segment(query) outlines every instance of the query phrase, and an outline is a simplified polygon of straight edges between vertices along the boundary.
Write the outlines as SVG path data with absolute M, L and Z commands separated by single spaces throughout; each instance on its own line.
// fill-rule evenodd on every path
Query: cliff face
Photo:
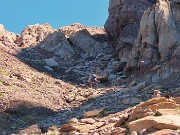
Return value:
M 132 73 L 133 71 L 137 70 L 144 73 L 146 71 L 154 71 L 154 73 L 150 73 L 147 78 L 151 78 L 151 80 L 156 81 L 159 79 L 168 77 L 172 72 L 177 71 L 180 66 L 179 61 L 180 28 L 180 0 L 144 0 L 145 1 L 137 0 L 110 0 L 109 9 L 109 16 L 104 26 L 106 31 L 113 42 L 113 44 L 115 51 L 114 51 L 116 58 L 122 62 L 126 63 L 125 69 L 128 73 Z
M 127 62 L 126 68 L 127 70 L 142 69 L 146 69 L 153 66 L 157 64 L 161 66 L 166 62 L 170 62 L 169 63 L 171 67 L 176 68 L 180 67 L 180 65 L 178 61 L 180 57 L 179 51 L 180 49 L 180 15 L 180 6 L 178 2 L 179 1 L 172 2 L 174 1 L 163 0 L 159 0 L 156 4 L 156 5 L 146 11 L 145 12 L 141 20 L 140 24 L 140 28 L 136 43 L 129 57 L 128 64 Z
M 117 39 L 119 36 L 123 31 L 128 29 L 128 27 L 131 28 L 135 28 L 137 32 L 139 25 L 139 21 L 140 21 L 144 11 L 154 3 L 154 0 L 116 0 L 110 0 L 109 7 L 109 16 L 104 26 L 109 36 L 113 39 Z M 132 32 L 129 28 L 129 34 Z
M 152 4 L 156 1 L 152 0 L 110 0 L 109 7 L 109 16 L 104 26 L 111 40 L 113 40 L 114 52 L 116 56 L 117 59 L 126 64 L 129 54 L 131 51 L 135 42 L 136 38 L 138 34 L 139 27 L 139 23 L 143 14 L 143 13 L 147 8 L 152 6 Z

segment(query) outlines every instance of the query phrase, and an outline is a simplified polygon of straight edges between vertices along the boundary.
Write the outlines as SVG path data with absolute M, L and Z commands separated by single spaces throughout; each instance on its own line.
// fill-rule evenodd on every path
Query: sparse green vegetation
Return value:
M 180 111 L 180 107 L 179 107 L 175 109 L 178 111 Z
M 31 115 L 27 115 L 23 117 L 23 121 L 28 123 L 32 123 L 35 122 L 36 118 L 35 116 Z
M 46 134 L 48 135 L 56 135 L 60 134 L 56 131 L 51 131 Z
M 7 72 L 2 68 L 0 66 L 0 74 L 5 75 L 3 76 L 8 76 Z
M 0 84 L 4 84 L 6 82 L 4 80 L 0 80 Z
M 11 86 L 8 88 L 16 91 L 19 91 L 20 89 L 16 86 Z
M 0 93 L 0 97 L 4 97 L 5 95 L 2 93 Z

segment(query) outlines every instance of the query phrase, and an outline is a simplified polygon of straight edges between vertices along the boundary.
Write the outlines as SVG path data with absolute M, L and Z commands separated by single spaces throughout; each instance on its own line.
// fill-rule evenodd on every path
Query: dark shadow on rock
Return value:
M 66 60 L 67 59 L 58 59 L 59 66 L 55 67 L 50 67 L 54 70 L 52 71 L 51 71 L 45 68 L 46 63 L 45 65 L 44 59 L 46 59 L 53 58 L 54 56 L 58 58 L 58 55 L 55 55 L 53 51 L 51 52 L 48 51 L 40 47 L 49 37 L 53 37 L 54 34 L 55 36 L 58 32 L 61 33 L 60 31 L 56 32 L 53 33 L 47 36 L 44 41 L 41 42 L 36 45 L 31 46 L 26 48 L 21 49 L 17 55 L 16 53 L 16 57 L 24 63 L 26 63 L 26 64 L 40 72 L 42 72 L 51 76 L 54 78 L 63 80 L 64 81 L 73 84 L 83 84 L 82 80 L 80 79 L 82 76 L 72 71 L 71 71 L 67 73 L 65 71 L 70 67 L 81 64 L 81 65 L 84 64 L 84 61 L 91 61 L 96 58 L 92 57 L 86 58 L 84 58 L 82 54 L 85 53 L 77 46 L 72 44 L 68 38 L 67 41 L 71 47 L 74 51 L 75 52 L 71 58 Z M 107 35 L 102 34 L 98 34 L 92 35 L 85 29 L 82 30 L 77 32 L 76 35 L 81 34 L 87 35 L 90 38 L 94 39 L 98 42 L 108 42 L 108 38 Z M 55 45 L 51 46 L 54 47 Z
M 6 109 L 1 112 L 0 113 L 0 129 L 4 132 L 0 132 L 6 135 L 14 133 L 19 133 L 19 131 L 20 131 L 27 128 L 32 125 L 38 125 L 38 123 L 49 116 L 53 116 L 57 113 L 49 108 L 43 107 L 39 105 L 36 105 L 36 104 L 24 101 L 11 101 L 11 105 Z
M 53 51 L 52 52 L 46 51 L 48 50 L 43 49 L 40 47 L 48 38 L 53 36 L 54 35 L 58 33 L 57 31 L 47 36 L 44 41 L 41 42 L 36 45 L 31 46 L 26 48 L 21 49 L 18 54 L 15 55 L 16 57 L 24 63 L 35 69 L 40 72 L 42 72 L 49 75 L 50 76 L 54 77 L 52 78 L 60 79 L 64 81 L 69 82 L 73 84 L 79 83 L 78 82 L 79 80 L 74 78 L 78 78 L 80 76 L 73 73 L 65 73 L 65 69 L 66 71 L 67 67 L 69 67 L 73 65 L 74 65 L 75 58 L 77 59 L 81 57 L 80 55 L 76 54 L 75 53 L 73 58 L 68 60 L 63 59 L 59 59 L 60 63 L 59 66 L 55 67 L 52 67 L 53 71 L 51 71 L 45 68 L 44 66 L 46 65 L 44 61 L 44 59 L 48 59 L 54 57 L 58 57 L 58 55 L 55 55 Z M 64 78 L 61 77 L 64 76 L 68 76 Z M 52 47 L 54 47 L 53 45 Z M 68 43 L 68 40 L 67 41 Z M 71 45 L 72 47 L 72 44 Z
M 70 102 L 71 108 L 67 109 L 61 108 L 60 109 L 55 111 L 49 108 L 43 107 L 41 105 L 24 101 L 16 101 L 12 102 L 10 107 L 5 110 L 2 114 L 4 114 L 7 116 L 5 119 L 1 116 L 1 112 L 0 115 L 0 127 L 1 131 L 5 130 L 7 134 L 14 133 L 18 133 L 23 131 L 27 129 L 32 126 L 37 125 L 41 132 L 47 132 L 48 128 L 53 125 L 60 126 L 68 122 L 70 119 L 75 118 L 82 119 L 85 112 L 103 108 L 103 111 L 96 117 L 102 117 L 119 112 L 131 107 L 132 106 L 136 104 L 134 104 L 129 103 L 125 104 L 124 105 L 122 101 L 126 99 L 130 99 L 134 97 L 134 95 L 140 95 L 141 93 L 142 100 L 146 100 L 149 98 L 146 92 L 143 96 L 141 91 L 132 91 L 131 89 L 123 88 L 119 88 L 119 90 L 109 89 L 109 91 L 108 91 L 96 96 L 88 97 L 83 101 L 74 100 Z M 6 127 L 2 126 L 1 128 L 1 123 L 6 123 Z M 92 90 L 94 89 L 89 89 Z M 126 95 L 125 97 L 123 96 Z
M 42 132 L 46 132 L 49 126 L 55 125 L 59 126 L 66 123 L 73 118 L 83 118 L 84 112 L 102 108 L 104 109 L 103 113 L 98 117 L 103 117 L 109 114 L 114 113 L 125 110 L 132 105 L 123 105 L 122 102 L 123 98 L 121 97 L 125 94 L 130 96 L 128 97 L 132 97 L 134 93 L 129 91 L 121 91 L 122 89 L 115 91 L 112 89 L 100 95 L 91 98 L 87 97 L 87 98 L 84 102 L 76 100 L 67 103 L 71 105 L 71 108 L 67 109 L 60 108 L 59 110 L 54 111 L 49 108 L 43 107 L 40 105 L 34 105 L 33 103 L 29 103 L 24 101 L 18 101 L 17 103 L 13 103 L 10 107 L 2 112 L 7 115 L 7 121 L 6 119 L 7 125 L 6 130 L 10 133 L 17 133 L 33 125 L 38 125 Z M 81 77 L 77 74 L 72 73 L 74 72 L 68 73 L 65 72 L 66 68 L 63 66 L 69 66 L 67 65 L 53 68 L 54 72 L 48 70 L 44 68 L 45 64 L 43 60 L 47 58 L 51 58 L 55 55 L 40 48 L 39 44 L 34 47 L 25 48 L 17 55 L 16 55 L 18 59 L 40 72 L 45 73 L 52 77 L 60 80 L 62 76 L 66 75 L 67 77 L 62 79 L 63 81 L 68 82 L 75 84 L 79 83 L 78 77 Z M 101 34 L 96 36 L 102 36 Z M 89 89 L 92 90 L 94 89 Z

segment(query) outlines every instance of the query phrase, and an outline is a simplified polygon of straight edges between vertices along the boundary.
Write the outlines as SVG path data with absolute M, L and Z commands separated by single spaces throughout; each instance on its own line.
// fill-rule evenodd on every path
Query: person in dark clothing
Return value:
M 98 88 L 98 84 L 99 82 L 96 75 L 95 74 L 91 74 L 88 81 L 90 85 L 91 89 L 93 85 L 96 85 Z

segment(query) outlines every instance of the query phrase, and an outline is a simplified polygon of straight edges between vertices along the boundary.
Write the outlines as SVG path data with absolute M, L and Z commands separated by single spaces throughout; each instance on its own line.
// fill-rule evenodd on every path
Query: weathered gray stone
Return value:
M 174 72 L 177 72 L 180 66 L 178 61 L 179 61 L 179 53 L 180 36 L 180 32 L 178 28 L 180 25 L 178 22 L 180 21 L 180 17 L 179 14 L 180 10 L 179 5 L 173 4 L 169 1 L 160 0 L 158 1 L 157 1 L 156 5 L 146 11 L 145 11 L 140 23 L 140 28 L 136 44 L 133 48 L 126 66 L 126 70 L 130 72 L 135 69 L 140 69 L 142 73 L 143 72 L 147 70 L 152 66 L 157 64 L 159 62 L 163 63 L 168 62 L 170 62 L 165 64 L 159 69 L 156 68 L 157 72 L 153 73 L 155 76 L 151 78 L 154 82 L 162 78 L 166 78 Z M 170 49 L 173 48 L 175 49 Z M 160 74 L 162 75 L 157 75 Z

